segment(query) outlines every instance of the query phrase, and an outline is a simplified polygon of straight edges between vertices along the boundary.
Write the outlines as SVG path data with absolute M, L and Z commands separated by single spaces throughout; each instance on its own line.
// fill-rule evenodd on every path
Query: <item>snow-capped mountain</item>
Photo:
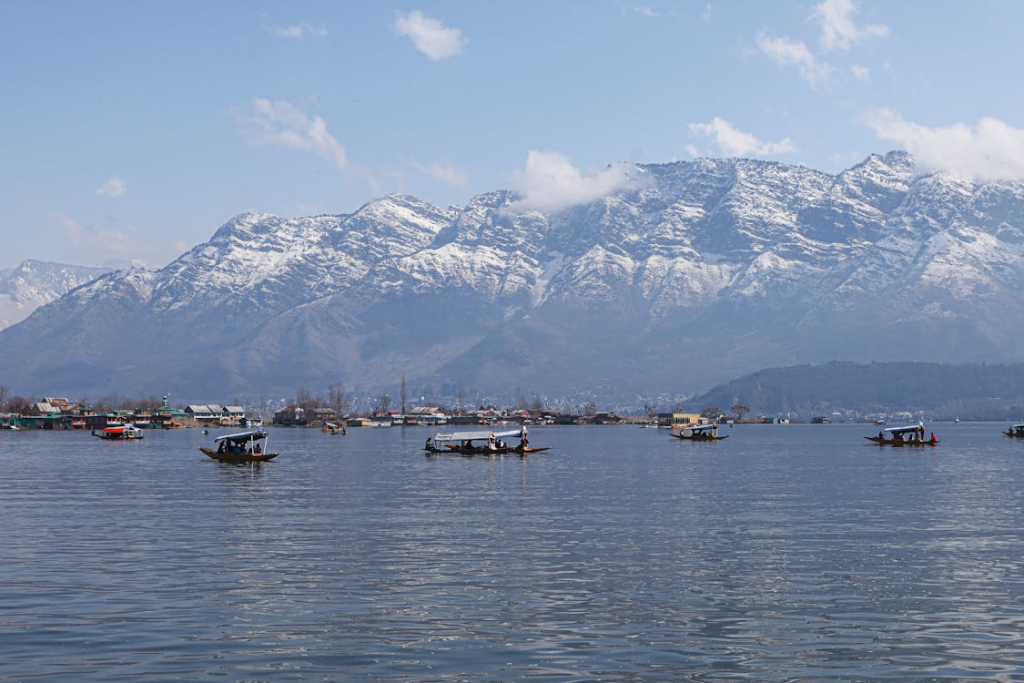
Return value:
M 31 260 L 26 260 L 14 268 L 0 269 L 0 330 L 23 320 L 37 308 L 62 296 L 77 287 L 107 272 L 108 269 L 77 266 Z
M 562 395 L 585 389 L 597 397 L 692 392 L 761 367 L 833 360 L 1020 360 L 1021 355 L 1024 224 L 1024 183 L 977 184 L 943 175 L 917 175 L 909 155 L 894 151 L 833 175 L 784 164 L 743 159 L 707 160 L 637 167 L 634 187 L 557 213 L 522 210 L 516 193 L 498 191 L 480 195 L 463 208 L 441 209 L 406 195 L 389 195 L 348 214 L 291 219 L 247 213 L 224 224 L 211 239 L 159 271 L 129 270 L 108 274 L 56 301 L 0 335 L 4 371 L 26 391 L 88 392 L 114 384 L 120 392 L 225 398 L 323 387 L 337 381 L 369 391 L 395 387 L 403 373 L 413 387 L 463 387 L 467 396 L 527 393 Z

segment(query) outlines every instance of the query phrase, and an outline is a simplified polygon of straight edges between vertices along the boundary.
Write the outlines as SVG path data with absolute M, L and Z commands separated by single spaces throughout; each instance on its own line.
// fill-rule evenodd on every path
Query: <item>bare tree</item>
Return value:
M 527 407 L 527 401 L 524 393 L 521 388 L 516 387 L 515 391 L 514 402 L 514 408 L 517 410 L 525 410 Z
M 720 407 L 716 406 L 708 406 L 703 409 L 701 413 L 701 417 L 711 420 L 716 420 L 721 417 L 723 413 Z
M 731 406 L 731 410 L 736 414 L 738 418 L 742 420 L 746 414 L 750 413 L 750 406 L 740 403 L 736 403 Z
M 649 403 L 644 403 L 644 409 L 645 413 L 648 418 L 653 418 L 657 417 L 658 411 L 657 406 L 653 404 Z
M 530 411 L 538 413 L 543 412 L 545 408 L 544 404 L 542 400 L 536 393 L 530 405 Z
M 375 401 L 375 414 L 380 415 L 384 415 L 388 413 L 391 403 L 391 397 L 385 393 L 377 397 Z
M 465 390 L 461 385 L 458 390 L 458 413 L 460 416 L 464 414 L 465 410 Z
M 303 409 L 304 417 L 308 424 L 312 424 L 314 410 L 323 406 L 323 400 L 312 395 L 306 388 L 302 387 L 297 391 L 296 396 L 295 403 L 297 407 Z
M 19 395 L 14 395 L 8 399 L 6 408 L 8 412 L 15 413 L 21 415 L 27 414 L 30 410 L 33 403 L 28 399 Z
M 9 394 L 9 386 L 0 383 L 0 410 L 4 410 L 6 407 L 7 398 Z
M 347 399 L 345 386 L 341 381 L 328 387 L 328 403 L 335 413 L 336 417 L 341 418 L 346 411 L 348 399 Z

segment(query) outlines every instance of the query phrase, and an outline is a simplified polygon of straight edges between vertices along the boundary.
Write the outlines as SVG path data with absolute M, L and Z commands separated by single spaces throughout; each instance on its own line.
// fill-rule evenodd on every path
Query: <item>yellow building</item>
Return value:
M 695 413 L 663 413 L 658 415 L 658 424 L 662 426 L 670 426 L 674 429 L 678 429 L 682 426 L 707 424 L 711 421 Z

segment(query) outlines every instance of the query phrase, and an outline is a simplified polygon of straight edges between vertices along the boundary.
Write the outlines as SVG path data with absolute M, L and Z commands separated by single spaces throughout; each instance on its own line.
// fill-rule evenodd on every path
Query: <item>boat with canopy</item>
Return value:
M 266 444 L 268 440 L 267 432 L 259 429 L 255 429 L 216 437 L 215 442 L 219 444 L 216 450 L 200 446 L 199 450 L 213 459 L 223 462 L 256 462 L 269 461 L 280 454 L 266 452 Z
M 671 433 L 673 437 L 684 440 L 705 441 L 726 440 L 729 436 L 720 436 L 718 433 L 718 424 L 705 424 L 703 425 L 687 425 L 680 429 L 679 434 Z
M 529 436 L 526 428 L 522 427 L 513 430 L 501 431 L 473 431 L 438 433 L 427 439 L 424 449 L 428 454 L 502 454 L 506 453 L 527 454 L 549 450 L 551 447 L 533 447 L 529 445 Z M 519 443 L 513 446 L 504 440 L 510 438 L 519 438 Z
M 1014 424 L 1009 427 L 1009 429 L 1003 431 L 1002 433 L 1007 436 L 1014 437 L 1024 437 L 1024 422 L 1019 424 Z
M 144 438 L 144 434 L 143 430 L 130 423 L 119 424 L 109 424 L 100 432 L 92 431 L 93 435 L 105 440 L 135 440 Z
M 905 446 L 934 446 L 940 442 L 932 432 L 929 439 L 925 438 L 925 428 L 923 424 L 887 428 L 880 431 L 877 436 L 869 436 L 864 438 L 880 445 L 888 445 L 900 447 Z

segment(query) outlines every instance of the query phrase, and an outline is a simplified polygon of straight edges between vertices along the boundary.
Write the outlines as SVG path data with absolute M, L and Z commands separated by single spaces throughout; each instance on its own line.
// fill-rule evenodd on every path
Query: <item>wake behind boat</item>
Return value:
M 527 428 L 523 427 L 518 429 L 498 432 L 490 431 L 475 431 L 439 433 L 427 439 L 424 449 L 428 454 L 504 454 L 508 453 L 524 455 L 548 450 L 552 447 L 530 447 Z M 506 438 L 519 438 L 519 443 L 513 446 L 505 441 Z
M 269 439 L 266 431 L 256 429 L 217 437 L 214 441 L 219 444 L 216 450 L 200 446 L 199 450 L 213 459 L 223 462 L 239 463 L 244 462 L 259 462 L 268 461 L 276 457 L 278 453 L 265 453 L 265 440 Z
M 707 424 L 705 425 L 693 425 L 682 428 L 678 434 L 672 432 L 671 436 L 683 440 L 706 441 L 726 440 L 730 436 L 718 436 L 718 424 Z
M 925 428 L 923 424 L 888 428 L 879 432 L 877 436 L 869 436 L 864 438 L 880 445 L 889 445 L 898 447 L 907 446 L 934 446 L 940 442 L 932 432 L 929 439 L 925 439 Z

